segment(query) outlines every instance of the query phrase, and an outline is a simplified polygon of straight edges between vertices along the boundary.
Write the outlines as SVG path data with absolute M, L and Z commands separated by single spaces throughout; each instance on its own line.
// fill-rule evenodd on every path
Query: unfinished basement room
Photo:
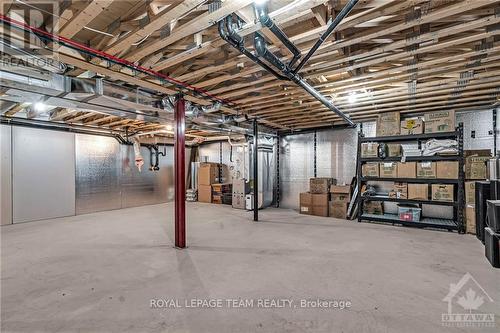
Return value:
M 500 0 L 1 0 L 0 15 L 0 332 L 25 333 L 136 333 L 159 332 L 172 333 L 439 333 L 500 332 Z

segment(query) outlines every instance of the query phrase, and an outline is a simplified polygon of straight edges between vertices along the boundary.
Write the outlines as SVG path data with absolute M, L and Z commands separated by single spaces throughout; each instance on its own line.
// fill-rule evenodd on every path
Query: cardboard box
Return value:
M 425 133 L 450 132 L 455 131 L 455 111 L 451 110 L 452 111 L 440 111 L 428 113 L 424 113 L 425 127 Z
M 387 144 L 387 156 L 390 157 L 400 157 L 402 154 L 402 148 L 401 144 Z
M 378 150 L 379 144 L 377 143 L 362 143 L 361 146 L 361 157 L 364 158 L 374 158 L 378 157 Z
M 465 182 L 465 192 L 466 204 L 471 205 L 475 205 L 475 181 L 471 181 L 469 182 Z
M 380 178 L 397 178 L 398 175 L 397 170 L 397 163 L 395 162 L 381 162 L 380 165 Z
M 333 184 L 336 184 L 336 180 L 332 178 L 329 178 L 324 177 L 320 178 L 310 178 L 310 193 L 315 194 L 325 194 L 329 193 L 330 186 Z
M 429 199 L 428 192 L 428 184 L 408 184 L 408 199 L 411 200 L 427 200 Z
M 432 196 L 432 200 L 435 201 L 449 201 L 453 202 L 454 200 L 454 185 L 436 184 L 432 184 L 431 188 Z
M 384 214 L 383 203 L 384 202 L 376 201 L 364 201 L 363 208 L 363 212 L 367 214 L 382 215 Z
M 219 172 L 219 165 L 216 163 L 201 163 L 198 169 L 198 185 L 210 185 L 217 182 L 217 180 Z
M 464 158 L 466 158 L 472 156 L 486 156 L 490 157 L 491 155 L 491 150 L 489 149 L 480 149 L 476 150 L 464 150 Z
M 362 165 L 362 176 L 365 177 L 379 177 L 380 173 L 379 172 L 379 163 L 375 162 L 368 162 Z
M 417 178 L 434 179 L 437 177 L 437 173 L 436 164 L 435 162 L 417 162 Z
M 408 184 L 406 183 L 395 182 L 393 186 L 393 189 L 389 192 L 389 196 L 390 198 L 403 199 L 407 199 L 408 197 Z
M 212 189 L 211 185 L 198 185 L 198 201 L 200 202 L 211 203 L 212 201 Z
M 330 196 L 328 192 L 327 194 L 312 194 L 312 215 L 328 217 L 329 199 Z
M 416 162 L 405 162 L 407 163 L 398 162 L 397 165 L 397 177 L 400 178 L 416 178 Z
M 436 164 L 436 175 L 438 179 L 458 179 L 459 171 L 459 165 L 458 161 L 438 161 Z
M 223 203 L 223 199 L 222 195 L 217 195 L 212 193 L 212 203 L 215 204 L 221 204 Z
M 470 234 L 476 234 L 476 219 L 475 206 L 473 205 L 467 205 L 465 210 L 466 226 L 466 232 Z
M 465 179 L 473 179 L 482 180 L 487 178 L 487 163 L 491 157 L 489 156 L 480 156 L 475 155 L 466 157 L 465 168 Z
M 376 129 L 376 136 L 392 136 L 400 134 L 400 112 L 387 112 L 379 115 L 377 120 Z
M 218 184 L 212 184 L 212 190 L 215 194 L 216 191 L 218 194 L 227 193 L 232 193 L 232 183 L 220 183 Z
M 300 193 L 299 198 L 299 210 L 301 214 L 313 215 L 312 214 L 312 194 L 308 192 L 303 192 L 305 193 Z
M 416 119 L 410 119 L 402 120 L 400 124 L 401 130 L 400 128 L 401 135 L 407 135 L 420 134 L 424 133 L 424 124 L 423 119 L 420 118 Z
M 349 204 L 344 202 L 341 202 L 331 201 L 329 205 L 329 216 L 335 218 L 343 219 L 347 219 L 347 212 Z
M 351 196 L 351 186 L 349 185 L 332 185 L 330 188 L 331 197 L 333 202 L 348 203 L 350 202 Z

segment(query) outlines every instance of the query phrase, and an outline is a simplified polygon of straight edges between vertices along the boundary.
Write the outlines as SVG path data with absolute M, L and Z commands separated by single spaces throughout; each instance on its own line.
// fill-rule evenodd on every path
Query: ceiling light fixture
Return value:
M 41 112 L 45 111 L 46 106 L 45 105 L 43 102 L 36 102 L 33 107 L 35 112 Z
M 351 92 L 348 96 L 348 100 L 349 104 L 354 104 L 356 102 L 357 98 L 356 92 Z

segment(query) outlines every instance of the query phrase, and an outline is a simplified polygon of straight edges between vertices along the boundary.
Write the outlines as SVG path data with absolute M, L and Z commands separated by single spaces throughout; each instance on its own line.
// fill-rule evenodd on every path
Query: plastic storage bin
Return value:
M 418 207 L 412 206 L 402 205 L 398 205 L 398 215 L 400 220 L 414 222 L 418 222 L 420 221 L 421 213 L 422 209 Z

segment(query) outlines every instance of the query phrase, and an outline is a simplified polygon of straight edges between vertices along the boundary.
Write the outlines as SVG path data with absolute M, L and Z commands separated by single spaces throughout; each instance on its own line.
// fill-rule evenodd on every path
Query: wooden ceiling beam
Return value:
M 113 2 L 113 0 L 93 0 L 95 1 L 90 1 L 88 5 L 75 15 L 59 30 L 59 35 L 68 38 L 72 38 L 94 19 L 103 11 L 110 6 Z

